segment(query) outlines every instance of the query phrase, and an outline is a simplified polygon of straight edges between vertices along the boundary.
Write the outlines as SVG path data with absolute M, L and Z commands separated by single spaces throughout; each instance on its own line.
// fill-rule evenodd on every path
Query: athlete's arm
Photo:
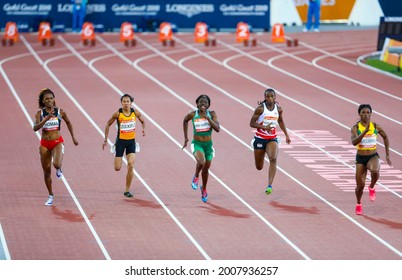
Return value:
M 66 112 L 64 110 L 60 109 L 60 114 L 62 118 L 65 122 L 71 135 L 72 139 L 73 142 L 76 147 L 79 144 L 74 135 L 74 133 L 73 126 L 68 117 Z
M 183 127 L 184 139 L 184 143 L 182 149 L 184 149 L 186 147 L 189 140 L 188 135 L 188 122 L 194 117 L 195 113 L 195 111 L 191 111 L 184 117 L 183 122 Z
M 107 122 L 105 128 L 104 135 L 105 133 L 105 139 L 103 143 L 102 148 L 103 150 L 106 146 L 109 132 L 110 125 L 111 126 L 118 117 L 119 113 L 119 111 L 116 111 L 112 116 Z

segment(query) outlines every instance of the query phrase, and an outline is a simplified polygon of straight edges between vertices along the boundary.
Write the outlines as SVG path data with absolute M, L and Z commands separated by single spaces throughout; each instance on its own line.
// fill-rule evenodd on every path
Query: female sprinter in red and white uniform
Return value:
M 379 178 L 380 174 L 380 162 L 376 147 L 377 141 L 377 135 L 380 134 L 384 141 L 387 163 L 391 166 L 391 162 L 389 154 L 389 140 L 384 130 L 377 124 L 371 121 L 372 107 L 368 104 L 363 104 L 358 107 L 358 112 L 360 119 L 351 129 L 351 138 L 352 144 L 356 146 L 357 150 L 356 159 L 356 175 L 355 173 L 356 184 L 355 193 L 357 202 L 355 212 L 358 215 L 362 215 L 362 204 L 361 200 L 366 179 L 367 172 L 369 169 L 371 176 L 371 181 L 368 188 L 369 192 L 369 197 L 372 202 L 375 200 L 376 196 L 375 189 L 375 185 Z
M 268 185 L 265 190 L 266 194 L 272 194 L 272 186 L 277 167 L 276 168 L 277 161 L 278 149 L 277 126 L 279 125 L 285 135 L 287 144 L 291 143 L 282 114 L 283 114 L 283 110 L 276 102 L 276 92 L 272 89 L 267 89 L 264 93 L 265 100 L 255 109 L 250 121 L 250 126 L 257 129 L 253 141 L 255 163 L 257 170 L 263 170 L 265 154 L 267 154 L 269 159 Z
M 113 114 L 106 124 L 105 129 L 105 139 L 101 149 L 105 149 L 107 142 L 109 131 L 109 127 L 117 120 L 117 136 L 115 144 L 115 156 L 114 165 L 115 171 L 120 171 L 122 164 L 122 158 L 124 154 L 124 150 L 126 152 L 127 166 L 126 184 L 123 196 L 130 198 L 134 196 L 130 191 L 132 180 L 134 176 L 134 167 L 136 148 L 136 118 L 142 123 L 142 135 L 145 136 L 145 123 L 141 114 L 138 110 L 134 110 L 131 106 L 134 98 L 128 94 L 124 94 L 120 99 L 122 107 Z
M 53 165 L 56 169 L 56 176 L 61 179 L 62 175 L 62 170 L 61 170 L 64 148 L 63 143 L 64 141 L 60 133 L 61 119 L 65 121 L 71 135 L 73 143 L 77 146 L 78 142 L 74 136 L 73 127 L 65 111 L 57 107 L 56 106 L 54 93 L 50 89 L 46 88 L 39 93 L 38 103 L 40 108 L 35 115 L 35 122 L 33 128 L 34 132 L 42 128 L 42 133 L 39 150 L 41 159 L 41 163 L 43 170 L 45 183 L 49 193 L 47 201 L 45 203 L 46 206 L 51 206 L 53 203 L 54 195 L 52 189 L 51 168 L 52 160 L 53 158 Z

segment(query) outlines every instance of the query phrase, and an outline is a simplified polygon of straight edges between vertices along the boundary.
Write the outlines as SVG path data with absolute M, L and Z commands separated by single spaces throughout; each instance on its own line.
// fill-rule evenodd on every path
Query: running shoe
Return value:
M 191 185 L 194 190 L 196 190 L 198 188 L 198 184 L 199 178 L 194 176 L 193 177 Z
M 265 191 L 265 192 L 267 195 L 271 194 L 273 190 L 272 191 L 272 186 L 270 185 L 268 185 Z
M 362 215 L 362 204 L 356 204 L 355 214 L 356 213 L 358 215 Z
M 61 169 L 56 169 L 56 175 L 58 179 L 62 179 L 63 173 Z
M 130 192 L 124 192 L 124 196 L 128 197 L 129 198 L 133 197 L 133 194 Z
M 46 206 L 51 206 L 53 203 L 54 196 L 53 195 L 49 195 L 47 201 L 45 203 Z
M 376 195 L 375 188 L 370 188 L 369 186 L 368 190 L 369 188 L 369 195 L 370 201 L 374 202 L 376 198 Z
M 208 198 L 208 195 L 206 190 L 204 190 L 202 186 L 200 186 L 201 194 L 201 198 L 203 202 L 207 202 Z

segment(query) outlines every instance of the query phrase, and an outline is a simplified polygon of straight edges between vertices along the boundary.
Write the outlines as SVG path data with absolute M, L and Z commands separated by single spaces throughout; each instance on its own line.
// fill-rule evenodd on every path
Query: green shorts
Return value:
M 214 150 L 212 141 L 204 142 L 197 141 L 192 139 L 191 150 L 194 155 L 196 151 L 200 151 L 204 154 L 205 158 L 207 161 L 211 161 L 212 159 L 215 155 L 215 150 Z

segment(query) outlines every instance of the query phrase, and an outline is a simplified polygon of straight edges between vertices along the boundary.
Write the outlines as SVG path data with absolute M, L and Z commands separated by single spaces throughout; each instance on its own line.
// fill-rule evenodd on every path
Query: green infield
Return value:
M 376 68 L 390 73 L 396 75 L 400 77 L 402 77 L 402 70 L 401 68 L 399 72 L 398 69 L 398 67 L 387 63 L 378 59 L 379 58 L 368 58 L 365 62 L 366 64 Z

